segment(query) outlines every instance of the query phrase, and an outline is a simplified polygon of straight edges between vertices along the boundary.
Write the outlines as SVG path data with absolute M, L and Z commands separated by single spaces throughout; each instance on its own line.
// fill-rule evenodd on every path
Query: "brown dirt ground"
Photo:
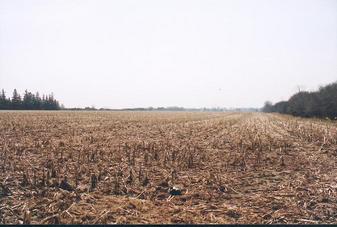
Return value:
M 297 118 L 274 114 L 253 113 L 123 112 L 23 112 L 0 112 L 0 224 L 32 223 L 36 224 L 69 223 L 94 224 L 117 223 L 296 223 L 316 224 L 321 223 L 337 223 L 337 173 L 336 169 L 337 143 L 337 123 L 333 121 Z M 181 195 L 171 195 L 173 186 L 178 188 Z

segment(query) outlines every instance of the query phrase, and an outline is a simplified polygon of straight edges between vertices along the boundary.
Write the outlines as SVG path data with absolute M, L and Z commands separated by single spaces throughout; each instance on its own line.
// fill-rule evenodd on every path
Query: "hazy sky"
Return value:
M 266 99 L 275 102 L 288 98 L 296 91 L 298 85 L 308 90 L 337 80 L 337 0 L 331 0 L 151 0 L 91 0 L 42 0 L 38 1 L 24 0 L 0 0 L 0 88 L 4 88 L 10 96 L 15 87 L 22 93 L 26 89 L 34 92 L 47 93 L 53 92 L 58 100 L 68 107 L 80 107 L 89 106 L 119 108 L 123 107 L 172 106 L 199 107 L 261 107 Z

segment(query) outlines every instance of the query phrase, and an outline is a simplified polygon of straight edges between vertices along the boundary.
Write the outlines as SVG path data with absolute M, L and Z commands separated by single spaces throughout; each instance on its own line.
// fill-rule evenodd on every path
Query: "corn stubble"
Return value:
M 121 112 L 1 112 L 0 116 L 0 169 L 0 224 L 55 224 L 158 223 L 336 223 L 337 197 L 336 165 L 337 147 L 337 126 L 336 122 L 297 118 L 273 114 L 251 113 L 187 113 Z

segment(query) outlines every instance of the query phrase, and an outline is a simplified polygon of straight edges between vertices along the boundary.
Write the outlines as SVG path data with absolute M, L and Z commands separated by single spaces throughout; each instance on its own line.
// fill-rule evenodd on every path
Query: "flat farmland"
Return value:
M 160 112 L 74 112 L 13 111 L 0 113 L 0 224 L 7 224 L 62 224 L 159 223 L 303 223 L 311 224 L 328 223 L 337 223 L 337 125 L 336 121 L 297 118 L 278 114 L 250 113 Z

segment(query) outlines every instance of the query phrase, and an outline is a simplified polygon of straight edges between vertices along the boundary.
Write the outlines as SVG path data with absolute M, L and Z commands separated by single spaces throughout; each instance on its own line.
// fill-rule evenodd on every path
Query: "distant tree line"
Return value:
M 61 107 L 58 101 L 54 98 L 53 94 L 40 96 L 38 92 L 34 94 L 26 90 L 22 97 L 15 88 L 14 90 L 11 98 L 7 98 L 5 92 L 2 88 L 0 95 L 0 110 L 57 110 L 61 109 Z
M 143 107 L 133 108 L 114 109 L 108 108 L 100 108 L 98 109 L 93 106 L 89 107 L 81 108 L 62 108 L 63 110 L 80 111 L 163 111 L 168 112 L 172 111 L 173 112 L 181 112 L 185 111 L 188 112 L 258 112 L 261 110 L 258 108 L 222 108 L 218 107 L 210 108 L 189 108 L 173 106 L 169 107 L 153 107 L 141 108 Z
M 286 114 L 290 114 L 295 116 L 308 117 L 317 117 L 335 119 L 337 116 L 337 82 L 336 82 L 320 87 L 318 91 L 311 92 L 305 91 L 301 91 L 295 94 L 287 101 L 282 101 L 275 104 L 274 105 L 270 102 L 266 102 L 262 110 L 265 112 L 276 112 Z
M 216 112 L 235 111 L 247 111 L 248 109 L 253 111 L 253 109 L 251 108 L 242 108 L 230 109 L 217 107 L 211 108 L 189 108 L 174 106 L 170 106 L 168 107 L 156 107 L 138 108 L 131 108 L 119 109 L 122 111 L 165 111 L 167 112 L 172 111 L 176 112 L 181 111 L 200 112 Z M 254 110 L 257 111 L 257 109 Z

